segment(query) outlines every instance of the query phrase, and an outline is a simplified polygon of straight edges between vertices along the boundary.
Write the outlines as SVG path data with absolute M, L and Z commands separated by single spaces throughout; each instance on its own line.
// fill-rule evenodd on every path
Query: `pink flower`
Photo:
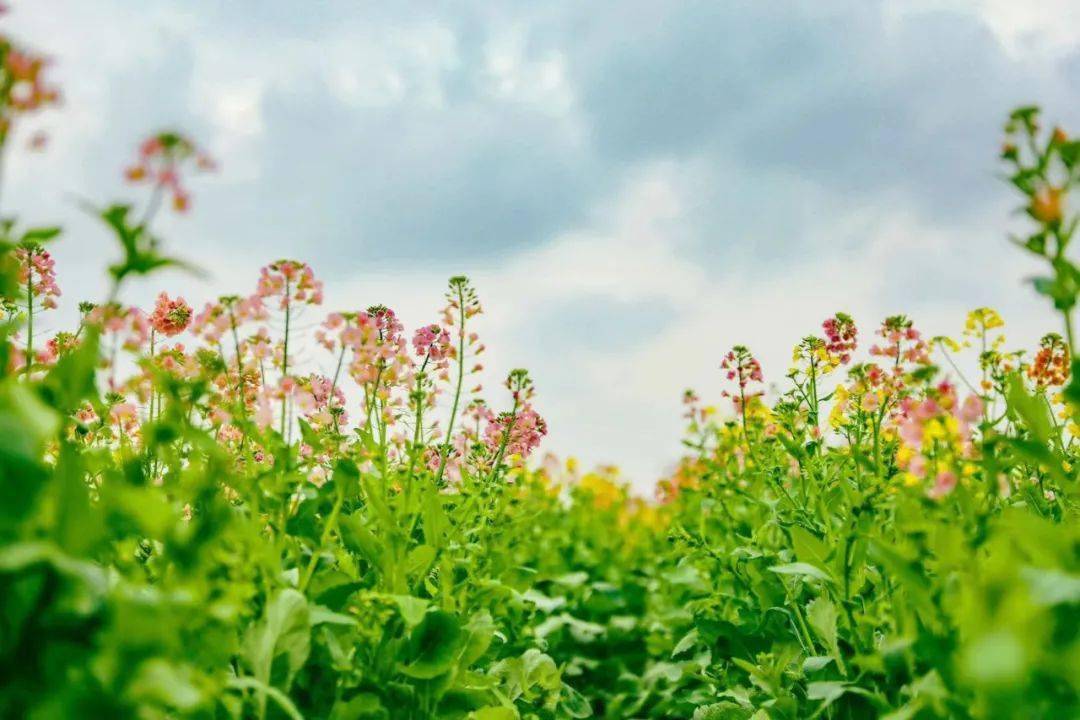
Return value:
M 311 268 L 305 263 L 292 260 L 280 260 L 261 268 L 256 294 L 260 299 L 279 298 L 280 309 L 285 309 L 293 302 L 311 305 L 320 305 L 323 299 L 323 283 L 316 279 Z
M 138 423 L 137 410 L 136 406 L 132 403 L 128 402 L 116 403 L 111 407 L 109 413 L 110 423 L 119 427 L 126 432 L 130 432 L 137 428 Z
M 272 343 L 267 328 L 260 328 L 257 332 L 246 341 L 246 346 L 254 359 L 261 361 L 270 357 L 272 353 Z
M 158 297 L 154 310 L 150 318 L 150 323 L 154 330 L 166 336 L 171 337 L 183 332 L 190 324 L 192 320 L 192 309 L 181 296 L 171 300 L 166 292 L 161 292 Z
M 173 209 L 181 213 L 186 212 L 190 205 L 190 194 L 182 184 L 181 170 L 192 165 L 200 172 L 214 169 L 214 163 L 188 138 L 176 132 L 169 131 L 158 133 L 147 138 L 139 145 L 137 161 L 124 170 L 125 179 L 135 184 L 151 180 L 158 190 L 164 190 L 170 193 Z
M 19 287 L 24 290 L 29 288 L 31 296 L 39 301 L 41 308 L 52 309 L 57 307 L 57 299 L 62 294 L 56 282 L 55 267 L 55 262 L 50 253 L 39 245 L 16 247 L 15 256 L 19 264 L 19 270 L 17 278 Z
M 826 337 L 826 350 L 832 355 L 838 356 L 840 363 L 845 364 L 850 361 L 851 355 L 857 346 L 857 329 L 852 318 L 844 313 L 837 313 L 835 316 L 824 321 L 823 326 Z
M 744 397 L 747 402 L 763 394 L 763 390 L 759 389 L 748 391 L 750 383 L 763 383 L 763 375 L 759 363 L 745 346 L 737 345 L 724 356 L 720 367 L 725 373 L 727 379 L 736 383 L 738 391 L 732 392 L 725 390 L 721 393 L 723 397 L 732 398 L 736 411 L 740 413 L 744 412 L 743 403 Z
M 515 415 L 507 412 L 490 419 L 484 433 L 484 442 L 490 452 L 495 453 L 505 441 L 505 452 L 510 455 L 516 455 L 526 459 L 537 448 L 547 432 L 546 421 L 526 402 Z
M 929 352 L 929 346 L 922 338 L 920 332 L 914 328 L 911 320 L 901 315 L 886 318 L 879 329 L 877 334 L 887 342 L 883 345 L 874 344 L 870 349 L 870 355 L 885 357 L 898 361 L 924 365 L 930 363 Z
M 268 392 L 264 391 L 259 393 L 256 403 L 256 412 L 254 418 L 257 426 L 261 429 L 265 429 L 273 424 L 274 420 L 274 416 L 269 394 Z
M 959 413 L 959 418 L 966 423 L 977 423 L 982 417 L 984 409 L 983 401 L 977 395 L 971 395 L 966 398 L 961 406 Z
M 99 418 L 93 407 L 88 403 L 84 403 L 75 414 L 75 419 L 79 421 L 81 424 L 89 426 L 97 422 Z
M 420 357 L 426 357 L 437 362 L 447 358 L 451 347 L 451 337 L 449 331 L 437 324 L 424 325 L 416 331 L 412 341 L 416 354 Z
M 942 471 L 936 476 L 934 486 L 929 490 L 928 494 L 931 498 L 938 499 L 942 498 L 952 492 L 957 483 L 957 477 L 952 471 Z
M 208 302 L 200 312 L 194 316 L 191 325 L 192 333 L 210 343 L 216 344 L 229 329 L 231 322 L 226 308 L 223 304 Z

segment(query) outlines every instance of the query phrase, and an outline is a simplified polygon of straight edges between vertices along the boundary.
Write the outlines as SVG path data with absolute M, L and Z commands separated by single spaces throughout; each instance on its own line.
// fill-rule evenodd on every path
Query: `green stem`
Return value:
M 497 476 L 507 447 L 516 422 L 516 417 L 521 403 L 516 395 L 514 402 L 506 429 L 501 440 L 491 472 L 489 476 L 489 483 L 493 483 Z
M 291 313 L 290 290 L 290 282 L 286 276 L 285 283 L 285 320 L 282 365 L 282 387 L 283 391 L 280 426 L 280 432 L 284 440 L 288 443 L 286 436 L 288 400 L 284 393 L 285 382 L 288 377 L 288 355 Z
M 338 417 L 333 411 L 333 405 L 335 397 L 336 388 L 338 383 L 343 364 L 346 347 L 343 343 L 342 345 L 333 378 L 329 396 L 327 401 L 329 410 L 333 419 L 334 425 L 335 436 L 339 434 L 339 426 Z
M 27 338 L 25 368 L 25 375 L 28 380 L 31 376 L 31 372 L 34 359 L 33 352 L 33 320 L 34 316 L 33 301 L 33 276 L 32 249 L 27 248 L 27 281 L 26 285 L 27 297 L 27 311 L 28 315 L 27 326 Z
M 336 528 L 338 520 L 344 501 L 344 486 L 337 482 L 335 503 L 324 527 L 319 544 L 314 550 L 297 589 L 302 593 L 306 590 L 312 578 L 322 551 L 326 546 L 333 532 Z
M 450 417 L 445 439 L 440 454 L 440 462 L 435 480 L 436 484 L 440 482 L 444 473 L 453 436 L 454 426 L 459 406 L 465 371 L 465 356 L 464 352 L 466 315 L 464 292 L 464 287 L 458 286 L 459 331 L 457 360 L 458 366 L 458 373 Z

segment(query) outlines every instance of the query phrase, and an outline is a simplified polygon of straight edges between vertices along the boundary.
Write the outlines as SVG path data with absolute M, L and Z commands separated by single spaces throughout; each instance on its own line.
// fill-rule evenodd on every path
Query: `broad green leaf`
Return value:
M 824 645 L 835 652 L 837 648 L 837 625 L 838 613 L 834 604 L 826 598 L 820 597 L 811 601 L 807 606 L 807 618 L 810 625 Z
M 832 582 L 831 576 L 824 570 L 808 563 L 800 562 L 772 566 L 768 569 L 776 574 L 799 576 L 811 578 L 824 581 Z
M 1007 398 L 1009 410 L 1019 418 L 1027 429 L 1038 442 L 1044 444 L 1049 443 L 1052 430 L 1052 425 L 1048 408 L 1044 400 L 1038 396 L 1029 394 L 1024 386 L 1024 382 L 1019 374 L 1014 374 L 1009 377 Z
M 287 689 L 294 676 L 304 664 L 310 651 L 310 614 L 306 598 L 296 590 L 288 588 L 280 591 L 269 602 L 263 617 L 250 628 L 244 642 L 245 656 L 256 680 L 267 685 L 271 684 L 271 670 L 278 656 L 286 658 L 286 676 L 282 684 Z
M 465 639 L 458 620 L 451 614 L 440 610 L 436 610 L 425 615 L 421 623 L 413 630 L 405 647 L 403 660 L 400 668 L 403 673 L 411 677 L 422 679 L 431 679 L 450 671 L 453 667 Z
M 828 546 L 815 535 L 801 526 L 794 525 L 788 528 L 797 560 L 804 563 L 810 564 L 822 569 L 828 568 L 828 557 L 830 553 Z
M 430 601 L 425 599 L 407 595 L 391 595 L 390 597 L 396 604 L 400 614 L 407 628 L 411 629 L 418 625 L 422 621 L 430 606 Z

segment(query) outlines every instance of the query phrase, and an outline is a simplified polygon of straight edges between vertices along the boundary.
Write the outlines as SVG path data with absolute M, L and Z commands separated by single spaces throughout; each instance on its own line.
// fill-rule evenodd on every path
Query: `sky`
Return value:
M 550 433 L 543 448 L 588 463 L 615 463 L 644 492 L 680 455 L 681 391 L 693 386 L 706 401 L 721 402 L 720 358 L 735 343 L 747 344 L 760 358 L 767 378 L 782 383 L 794 344 L 837 310 L 854 314 L 865 340 L 885 315 L 905 312 L 929 335 L 959 333 L 967 310 L 987 304 L 1002 312 L 1013 344 L 1031 346 L 1056 321 L 1023 280 L 1037 270 L 1006 238 L 1023 225 L 997 159 L 1004 119 L 1019 104 L 1039 103 L 1049 120 L 1080 132 L 1080 4 L 1069 0 L 920 0 L 644 2 L 530 2 L 388 3 L 324 0 L 17 0 L 0 23 L 17 38 L 51 55 L 65 104 L 29 124 L 51 135 L 45 153 L 13 152 L 6 162 L 2 208 L 29 222 L 63 224 L 66 233 L 54 249 L 68 307 L 46 322 L 61 330 L 79 299 L 101 298 L 112 240 L 78 208 L 79 199 L 146 201 L 121 180 L 139 139 L 159 129 L 180 128 L 200 142 L 221 164 L 215 176 L 192 179 L 193 212 L 158 224 L 170 250 L 209 271 L 205 280 L 171 272 L 128 289 L 126 300 L 147 304 L 161 288 L 199 304 L 222 293 L 253 290 L 259 266 L 284 256 L 303 259 L 326 281 L 326 311 L 387 304 L 411 327 L 436 319 L 450 275 L 470 275 L 486 308 L 477 327 L 487 344 L 488 393 L 511 367 L 530 368 Z M 313 351 L 311 369 L 331 364 Z

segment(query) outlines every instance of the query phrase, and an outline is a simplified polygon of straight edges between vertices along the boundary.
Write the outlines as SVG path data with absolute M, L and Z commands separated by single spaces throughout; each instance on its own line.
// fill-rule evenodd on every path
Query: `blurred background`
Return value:
M 146 305 L 159 288 L 182 294 L 197 307 L 221 292 L 251 292 L 260 266 L 281 256 L 307 260 L 327 283 L 326 305 L 302 321 L 313 329 L 325 311 L 389 304 L 411 326 L 435 320 L 449 275 L 471 275 L 484 302 L 489 387 L 518 365 L 531 368 L 551 431 L 544 448 L 589 462 L 614 462 L 644 492 L 679 453 L 681 391 L 694 386 L 706 401 L 720 401 L 719 359 L 733 343 L 747 344 L 761 358 L 767 380 L 783 382 L 792 346 L 838 309 L 855 315 L 865 344 L 884 315 L 906 312 L 927 335 L 958 334 L 969 308 L 988 304 L 1002 312 L 1011 344 L 1033 346 L 1055 319 L 1022 281 L 1030 269 L 1006 239 L 1016 202 L 999 175 L 1000 128 L 1012 107 L 1039 100 L 1049 120 L 1080 129 L 1080 4 L 1069 0 L 729 2 L 582 2 L 437 4 L 256 0 L 23 0 L 0 20 L 18 39 L 52 56 L 65 104 L 26 124 L 50 135 L 43 152 L 32 152 L 16 138 L 6 164 L 2 208 L 29 222 L 63 222 L 67 233 L 55 247 L 65 309 L 44 320 L 48 330 L 71 324 L 77 300 L 100 299 L 112 240 L 77 208 L 78 200 L 147 199 L 141 190 L 124 186 L 122 173 L 144 135 L 172 127 L 188 132 L 217 159 L 219 172 L 192 180 L 193 211 L 156 221 L 171 250 L 208 270 L 207 280 L 167 273 L 126 298 Z M 305 359 L 311 369 L 332 364 L 313 347 Z

